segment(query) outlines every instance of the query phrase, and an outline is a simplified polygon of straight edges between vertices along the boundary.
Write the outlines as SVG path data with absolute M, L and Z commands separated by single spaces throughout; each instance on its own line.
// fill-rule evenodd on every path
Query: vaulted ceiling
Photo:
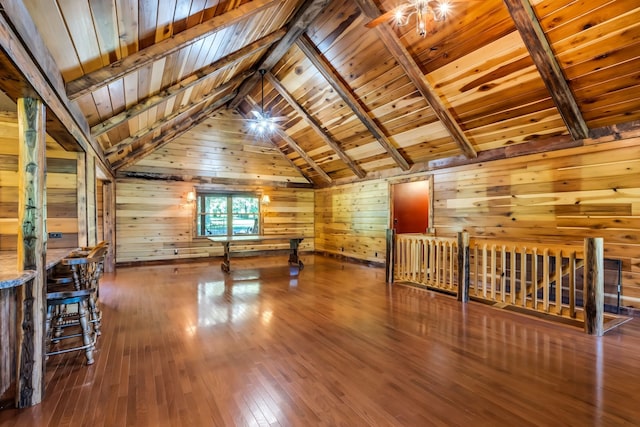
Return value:
M 613 130 L 612 126 L 640 120 L 640 3 L 636 0 L 451 0 L 453 9 L 448 21 L 435 23 L 424 39 L 417 34 L 413 22 L 403 28 L 391 25 L 384 14 L 393 9 L 398 0 L 21 0 L 61 73 L 68 101 L 86 117 L 91 133 L 113 170 L 121 173 L 215 115 L 211 139 L 224 139 L 225 133 L 234 135 L 229 144 L 255 140 L 245 120 L 261 102 L 260 68 L 267 70 L 264 82 L 264 109 L 281 118 L 279 130 L 268 140 L 305 179 L 318 186 L 338 181 L 413 170 L 504 155 L 504 150 L 537 143 L 537 149 L 551 148 Z

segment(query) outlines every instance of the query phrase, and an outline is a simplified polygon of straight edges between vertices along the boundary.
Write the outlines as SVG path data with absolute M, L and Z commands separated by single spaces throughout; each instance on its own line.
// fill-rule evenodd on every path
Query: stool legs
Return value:
M 87 360 L 87 365 L 90 365 L 94 363 L 93 354 L 93 341 L 91 337 L 90 326 L 87 316 L 86 302 L 81 302 L 79 305 L 79 321 L 82 331 L 83 344 L 86 347 L 85 352 Z

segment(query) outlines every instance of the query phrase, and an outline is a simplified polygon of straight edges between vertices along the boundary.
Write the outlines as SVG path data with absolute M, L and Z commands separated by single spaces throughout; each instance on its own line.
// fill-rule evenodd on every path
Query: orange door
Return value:
M 393 185 L 393 227 L 398 234 L 403 233 L 425 233 L 429 226 L 428 222 L 429 196 L 429 188 L 427 180 L 397 184 Z

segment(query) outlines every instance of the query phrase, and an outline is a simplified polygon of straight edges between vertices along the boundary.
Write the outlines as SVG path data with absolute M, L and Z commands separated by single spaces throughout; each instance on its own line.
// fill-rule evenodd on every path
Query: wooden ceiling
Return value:
M 333 182 L 415 170 L 452 159 L 468 161 L 503 149 L 535 141 L 550 147 L 588 137 L 595 130 L 640 119 L 640 1 L 631 0 L 454 0 L 450 19 L 436 25 L 424 39 L 416 33 L 413 21 L 406 27 L 367 24 L 394 7 L 396 0 L 21 0 L 61 72 L 68 99 L 81 111 L 113 171 L 124 171 L 221 110 L 226 133 L 233 129 L 229 144 L 253 140 L 245 119 L 261 100 L 260 69 L 267 69 L 264 85 L 264 108 L 284 120 L 270 142 L 314 185 L 323 186 Z

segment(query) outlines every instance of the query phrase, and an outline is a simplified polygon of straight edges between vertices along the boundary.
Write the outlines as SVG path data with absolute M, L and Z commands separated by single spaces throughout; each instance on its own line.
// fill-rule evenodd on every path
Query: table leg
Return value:
M 301 271 L 304 267 L 303 262 L 299 258 L 298 253 L 298 249 L 300 242 L 304 239 L 300 238 L 290 239 L 290 254 L 288 262 L 290 266 L 293 264 L 298 266 Z
M 223 262 L 221 264 L 221 270 L 227 273 L 230 271 L 230 242 L 223 242 L 224 254 Z

